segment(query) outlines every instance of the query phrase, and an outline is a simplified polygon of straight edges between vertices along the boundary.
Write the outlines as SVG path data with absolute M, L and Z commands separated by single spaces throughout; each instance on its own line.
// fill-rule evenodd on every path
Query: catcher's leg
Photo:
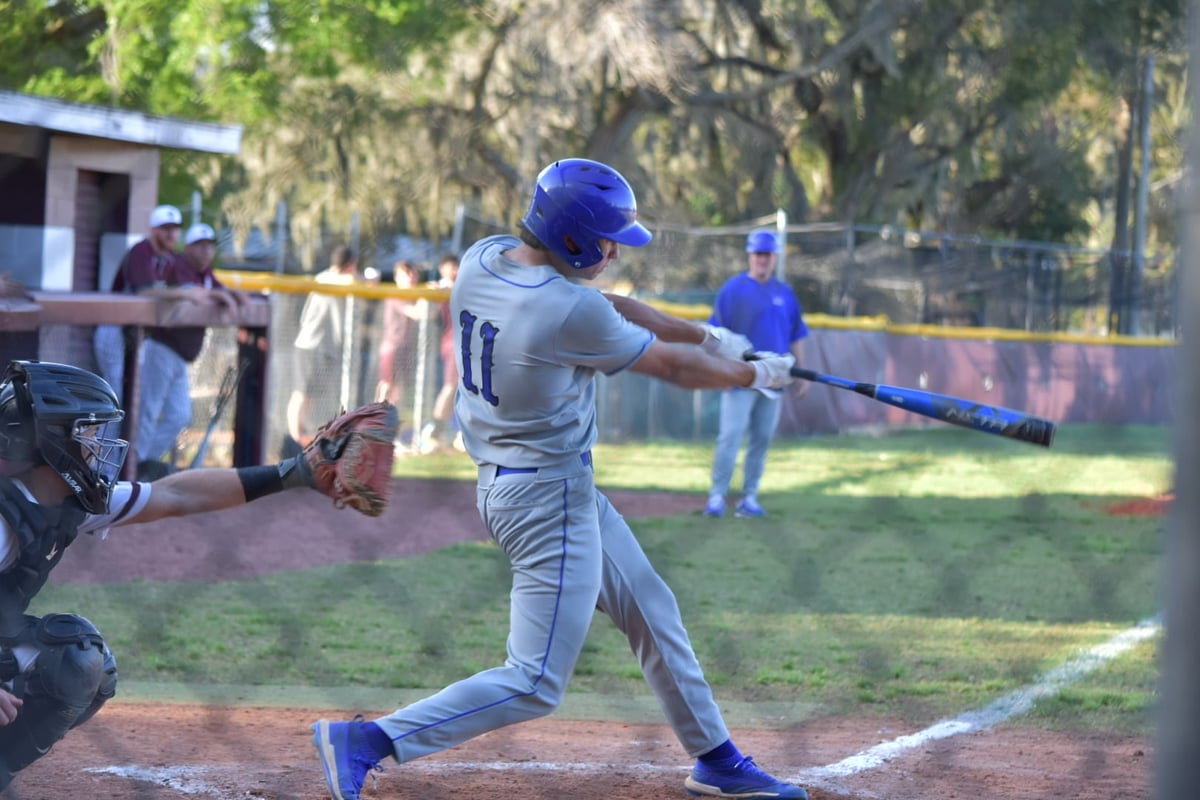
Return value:
M 90 719 L 116 691 L 117 673 L 115 660 L 94 625 L 83 617 L 67 614 L 51 614 L 39 620 L 34 644 L 39 651 L 32 669 L 13 681 L 14 693 L 22 697 L 23 703 L 15 722 L 0 729 L 0 788 L 4 787 L 18 771 L 47 753 L 71 729 Z

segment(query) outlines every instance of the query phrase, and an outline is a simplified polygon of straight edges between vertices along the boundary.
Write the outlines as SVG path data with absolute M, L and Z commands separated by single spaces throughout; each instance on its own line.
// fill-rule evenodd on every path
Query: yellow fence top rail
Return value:
M 838 330 L 882 331 L 895 335 L 978 340 L 1063 343 L 1142 347 L 1164 347 L 1178 345 L 1177 340 L 1159 337 L 1104 336 L 1059 332 L 1035 332 L 989 327 L 955 327 L 915 324 L 892 324 L 886 316 L 860 317 L 842 317 L 818 313 L 805 315 L 806 324 L 811 328 Z M 393 298 L 410 300 L 423 299 L 433 302 L 447 302 L 450 295 L 449 289 L 432 285 L 404 288 L 385 283 L 360 281 L 349 284 L 333 284 L 316 281 L 313 277 L 249 271 L 216 270 L 217 277 L 227 287 L 240 290 L 305 294 L 315 292 L 331 295 L 382 299 Z M 667 313 L 686 319 L 705 321 L 711 316 L 712 307 L 704 304 L 687 304 L 648 300 L 648 304 Z

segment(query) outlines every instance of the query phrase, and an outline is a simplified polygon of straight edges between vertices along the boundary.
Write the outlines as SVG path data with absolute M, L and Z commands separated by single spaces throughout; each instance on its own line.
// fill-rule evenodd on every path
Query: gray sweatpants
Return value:
M 757 495 L 764 471 L 768 449 L 778 425 L 783 404 L 779 394 L 765 395 L 756 390 L 731 389 L 721 392 L 720 405 L 719 432 L 715 449 L 710 495 L 723 497 L 728 494 L 743 438 L 747 440 L 743 471 L 742 495 L 753 497 Z
M 139 461 L 158 459 L 174 448 L 177 437 L 191 421 L 192 413 L 187 362 L 169 347 L 148 337 L 143 344 L 140 367 L 140 410 L 137 432 L 137 452 Z
M 692 648 L 674 595 L 649 562 L 627 523 L 594 485 L 592 472 L 575 457 L 568 463 L 529 474 L 496 475 L 497 466 L 480 467 L 478 509 L 492 537 L 509 558 L 512 574 L 510 625 L 505 664 L 473 675 L 375 722 L 393 739 L 395 758 L 402 763 L 450 747 L 497 728 L 549 714 L 561 703 L 597 607 L 625 634 L 669 722 L 687 753 L 694 757 L 709 751 L 730 737 Z

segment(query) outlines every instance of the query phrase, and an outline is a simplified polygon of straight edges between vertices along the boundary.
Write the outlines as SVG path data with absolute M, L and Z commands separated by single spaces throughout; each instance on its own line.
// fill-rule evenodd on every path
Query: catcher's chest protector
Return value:
M 46 507 L 30 501 L 11 479 L 0 477 L 0 515 L 15 534 L 19 551 L 16 562 L 0 574 L 0 639 L 15 637 L 23 625 L 23 614 L 33 598 L 46 582 L 51 571 L 61 559 L 64 551 L 76 538 L 79 526 L 86 520 L 86 512 L 71 499 L 59 507 Z

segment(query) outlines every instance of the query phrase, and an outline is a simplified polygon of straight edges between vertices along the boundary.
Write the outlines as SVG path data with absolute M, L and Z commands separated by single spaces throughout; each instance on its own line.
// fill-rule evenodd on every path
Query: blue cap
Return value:
M 779 253 L 779 245 L 778 240 L 774 232 L 769 230 L 755 230 L 748 235 L 746 243 L 746 253 Z

